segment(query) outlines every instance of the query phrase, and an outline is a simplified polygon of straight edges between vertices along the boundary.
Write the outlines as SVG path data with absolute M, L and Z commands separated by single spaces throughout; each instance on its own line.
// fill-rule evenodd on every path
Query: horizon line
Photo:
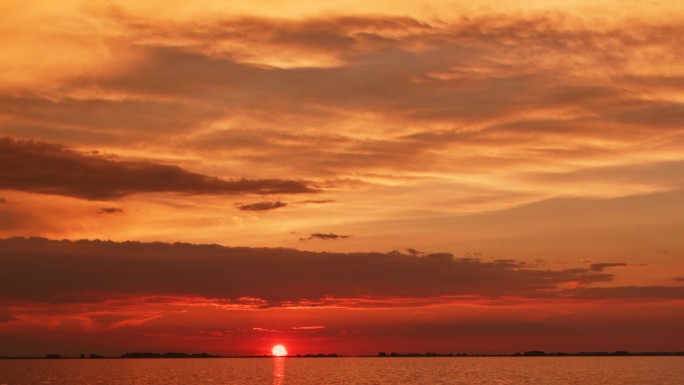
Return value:
M 90 360 L 105 359 L 196 359 L 219 358 L 401 358 L 472 357 L 579 357 L 583 356 L 590 357 L 651 356 L 684 356 L 684 351 L 641 351 L 637 352 L 625 351 L 600 351 L 570 352 L 540 351 L 533 350 L 513 353 L 437 353 L 433 352 L 421 353 L 412 352 L 406 353 L 390 352 L 392 353 L 381 352 L 371 355 L 362 354 L 358 355 L 344 355 L 336 353 L 316 353 L 294 354 L 283 356 L 275 356 L 271 354 L 255 355 L 225 355 L 202 353 L 193 353 L 171 352 L 162 353 L 142 352 L 125 353 L 117 356 L 104 356 L 97 354 L 71 356 L 54 353 L 38 356 L 0 356 L 1 360 L 14 359 L 86 359 Z

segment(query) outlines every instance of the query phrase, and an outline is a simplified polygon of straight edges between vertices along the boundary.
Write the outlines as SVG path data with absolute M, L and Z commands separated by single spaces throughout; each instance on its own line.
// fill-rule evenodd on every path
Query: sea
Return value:
M 412 384 L 517 385 L 521 384 L 540 385 L 549 384 L 572 385 L 684 385 L 684 357 L 440 357 L 346 358 L 293 358 L 146 359 L 46 359 L 0 360 L 0 385 L 196 385 L 251 384 L 283 385 L 288 384 L 318 385 L 335 384 L 349 385 L 358 384 Z

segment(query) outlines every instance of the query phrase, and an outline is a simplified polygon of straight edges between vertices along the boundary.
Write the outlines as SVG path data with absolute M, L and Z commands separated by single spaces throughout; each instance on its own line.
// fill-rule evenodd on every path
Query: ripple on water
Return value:
M 680 385 L 684 374 L 684 357 L 461 357 L 415 358 L 402 357 L 398 358 L 278 358 L 232 359 L 132 359 L 64 360 L 0 360 L 0 385 L 28 385 L 43 384 L 66 385 L 158 385 L 261 384 L 276 385 L 299 384 L 307 385 L 320 384 L 340 385 L 394 383 L 399 384 L 528 385 L 562 384 L 569 385 Z

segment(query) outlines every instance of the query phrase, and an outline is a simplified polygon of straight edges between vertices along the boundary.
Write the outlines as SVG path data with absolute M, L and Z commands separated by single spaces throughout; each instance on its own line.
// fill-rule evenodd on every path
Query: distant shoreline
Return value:
M 419 358 L 449 357 L 453 358 L 494 357 L 652 357 L 675 356 L 684 356 L 684 352 L 629 352 L 625 351 L 605 352 L 579 352 L 575 353 L 557 352 L 527 351 L 522 353 L 506 354 L 485 354 L 477 353 L 473 354 L 463 353 L 456 354 L 452 353 L 443 354 L 437 353 L 389 353 L 381 352 L 375 355 L 355 355 L 345 356 L 337 354 L 315 354 L 291 355 L 282 358 L 402 358 L 400 357 Z M 127 353 L 120 356 L 102 356 L 94 354 L 87 356 L 62 356 L 58 354 L 50 354 L 43 356 L 0 356 L 0 360 L 54 360 L 67 359 L 72 360 L 127 359 L 183 359 L 250 358 L 275 358 L 270 355 L 253 355 L 231 356 L 212 355 L 204 353 L 197 354 L 177 353 Z

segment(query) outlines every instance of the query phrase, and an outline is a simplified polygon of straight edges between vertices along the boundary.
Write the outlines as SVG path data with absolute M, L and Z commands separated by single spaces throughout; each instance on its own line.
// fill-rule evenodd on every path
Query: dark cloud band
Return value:
M 177 166 L 138 161 L 115 160 L 101 155 L 80 153 L 60 145 L 40 142 L 15 140 L 3 137 L 0 141 L 0 164 L 4 165 L 0 171 L 0 189 L 10 189 L 41 193 L 63 195 L 92 200 L 114 199 L 135 193 L 170 192 L 193 194 L 215 194 L 219 195 L 240 194 L 295 194 L 313 192 L 304 182 L 278 179 L 253 180 L 247 179 L 227 180 L 191 172 Z
M 278 201 L 272 202 L 260 202 L 249 204 L 238 205 L 239 210 L 244 211 L 265 211 L 272 210 L 280 208 L 287 206 L 287 203 L 282 202 Z
M 426 298 L 454 296 L 553 298 L 624 298 L 641 297 L 670 299 L 684 297 L 684 287 L 646 287 L 590 288 L 587 284 L 612 281 L 613 275 L 587 269 L 539 270 L 518 261 L 508 260 L 486 261 L 469 258 L 456 258 L 447 253 L 416 255 L 398 253 L 314 253 L 290 249 L 234 248 L 212 245 L 90 241 L 52 241 L 40 238 L 15 238 L 0 241 L 0 297 L 6 301 L 85 302 L 132 296 L 155 295 L 225 299 L 258 298 L 268 307 L 303 301 L 315 304 L 326 298 L 364 298 L 377 297 Z M 569 283 L 582 284 L 578 290 L 560 290 L 559 285 Z

